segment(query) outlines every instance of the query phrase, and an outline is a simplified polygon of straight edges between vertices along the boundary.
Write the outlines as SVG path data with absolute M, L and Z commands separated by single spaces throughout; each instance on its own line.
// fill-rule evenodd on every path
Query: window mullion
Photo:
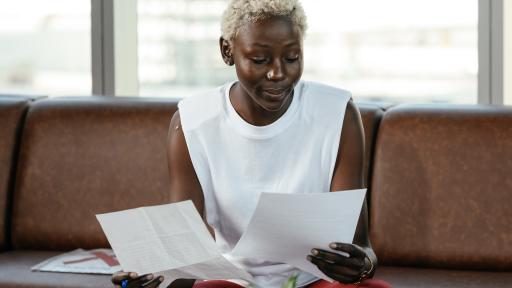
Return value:
M 503 0 L 479 0 L 478 46 L 479 63 L 478 80 L 478 104 L 485 104 L 503 105 L 504 101 L 504 51 L 503 47 L 504 43 L 503 38 L 504 38 L 503 29 L 504 24 L 503 9 L 504 5 Z
M 92 21 L 91 28 L 93 94 L 98 95 L 111 96 L 138 95 L 138 82 L 137 29 L 137 0 L 91 0 L 91 17 Z

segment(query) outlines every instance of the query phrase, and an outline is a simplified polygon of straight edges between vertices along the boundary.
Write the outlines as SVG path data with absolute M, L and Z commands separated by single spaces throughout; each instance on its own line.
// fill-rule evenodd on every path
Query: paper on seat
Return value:
M 77 249 L 72 251 L 52 257 L 31 267 L 31 271 L 54 272 L 75 273 L 98 274 L 105 274 L 110 275 L 121 270 L 121 268 L 112 250 L 110 249 L 99 249 L 89 250 Z

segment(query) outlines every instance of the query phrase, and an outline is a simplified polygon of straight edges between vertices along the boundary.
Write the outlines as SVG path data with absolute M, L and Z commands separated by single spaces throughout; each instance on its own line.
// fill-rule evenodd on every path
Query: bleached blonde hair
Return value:
M 240 28 L 245 24 L 252 21 L 253 23 L 271 16 L 288 16 L 299 29 L 303 36 L 307 28 L 306 16 L 302 6 L 298 0 L 231 0 L 223 14 L 221 22 L 221 29 L 222 37 L 229 41 L 235 38 Z

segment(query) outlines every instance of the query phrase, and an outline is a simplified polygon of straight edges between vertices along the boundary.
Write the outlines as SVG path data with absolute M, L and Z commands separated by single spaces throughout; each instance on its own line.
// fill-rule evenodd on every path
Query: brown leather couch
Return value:
M 450 105 L 401 105 L 387 110 L 379 128 L 374 151 L 371 188 L 371 238 L 382 265 L 376 276 L 387 280 L 397 287 L 512 287 L 512 109 L 503 107 Z
M 387 110 L 377 105 L 359 103 L 365 128 L 368 185 L 370 190 L 371 237 L 381 264 L 376 277 L 386 280 L 396 287 L 512 287 L 512 209 L 507 209 L 512 197 L 512 109 L 475 106 L 400 105 Z M 162 99 L 88 97 L 66 97 L 46 99 L 0 96 L 0 287 L 111 287 L 108 276 L 31 272 L 29 268 L 44 259 L 71 249 L 109 247 L 94 216 L 98 213 L 169 202 L 165 144 L 168 124 L 176 108 L 177 101 Z

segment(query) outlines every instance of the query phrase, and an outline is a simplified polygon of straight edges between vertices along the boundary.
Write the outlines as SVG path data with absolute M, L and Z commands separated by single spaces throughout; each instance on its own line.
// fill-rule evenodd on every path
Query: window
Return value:
M 387 1 L 369 0 L 352 1 L 348 0 L 329 1 L 303 0 L 304 7 L 308 16 L 310 27 L 305 43 L 305 78 L 326 82 L 350 90 L 356 99 L 401 102 L 440 102 L 477 103 L 478 52 L 477 47 L 478 4 L 476 0 L 458 0 L 444 1 L 440 0 L 420 1 L 394 0 Z
M 161 96 L 181 98 L 222 84 L 230 79 L 235 79 L 234 69 L 227 67 L 221 59 L 218 44 L 218 40 L 220 36 L 220 19 L 227 2 L 223 0 L 138 0 L 139 68 L 140 96 Z
M 327 83 L 350 90 L 358 100 L 372 100 L 398 102 L 438 102 L 477 103 L 477 94 L 478 51 L 477 46 L 478 0 L 458 0 L 444 1 L 440 0 L 422 1 L 392 0 L 388 1 L 368 0 L 353 1 L 301 0 L 308 16 L 309 27 L 305 41 L 305 70 L 303 78 Z M 227 3 L 225 0 L 139 0 L 138 6 L 140 95 L 147 96 L 185 97 L 199 90 L 208 89 L 235 78 L 234 71 L 226 66 L 221 59 L 217 42 L 220 35 L 220 17 Z
M 12 1 L 0 0 L 1 7 L 9 7 L 0 10 L 0 75 L 0 93 L 24 93 L 53 95 L 82 94 L 91 95 L 90 16 L 90 1 L 84 0 L 78 1 L 56 0 L 49 1 L 23 0 Z

